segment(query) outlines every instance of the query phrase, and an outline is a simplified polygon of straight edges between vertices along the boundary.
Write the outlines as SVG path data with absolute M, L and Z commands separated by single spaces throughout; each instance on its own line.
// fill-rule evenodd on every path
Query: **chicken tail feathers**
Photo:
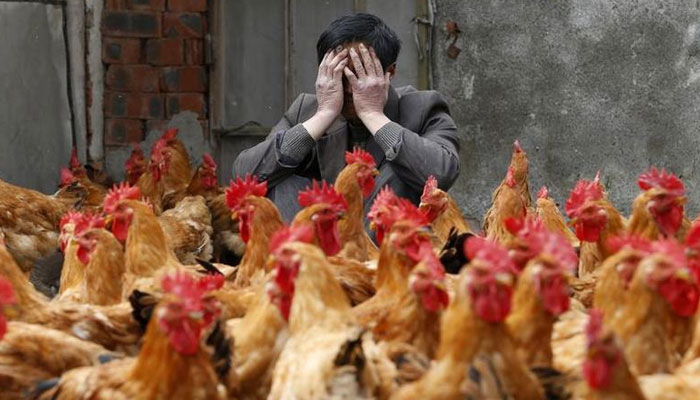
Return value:
M 152 314 L 157 303 L 157 299 L 152 295 L 135 289 L 129 297 L 129 301 L 132 307 L 132 316 L 138 323 L 143 332 L 145 332 Z
M 210 275 L 223 275 L 223 273 L 213 264 L 207 261 L 197 258 L 196 261 L 204 268 L 205 272 L 205 274 Z
M 220 379 L 225 380 L 230 371 L 232 363 L 231 358 L 232 339 L 229 339 L 226 335 L 224 330 L 221 325 L 221 321 L 217 321 L 213 330 L 207 339 L 207 344 L 213 347 L 214 352 L 211 357 L 212 364 Z

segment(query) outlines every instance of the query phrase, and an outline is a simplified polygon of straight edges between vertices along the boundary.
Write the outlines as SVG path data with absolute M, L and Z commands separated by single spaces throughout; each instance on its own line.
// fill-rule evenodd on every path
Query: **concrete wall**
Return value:
M 47 193 L 55 192 L 58 182 L 60 165 L 68 163 L 71 147 L 71 118 L 68 97 L 66 48 L 63 33 L 64 22 L 62 6 L 32 3 L 0 2 L 0 82 L 0 179 Z
M 700 7 L 696 1 L 668 0 L 564 0 L 560 1 L 438 0 L 433 62 L 435 87 L 447 97 L 463 139 L 461 177 L 452 192 L 470 217 L 481 219 L 490 203 L 490 194 L 504 176 L 514 140 L 519 139 L 530 157 L 533 196 L 540 185 L 547 184 L 552 194 L 562 206 L 576 180 L 583 177 L 591 178 L 599 168 L 608 192 L 617 206 L 627 212 L 637 192 L 636 176 L 651 165 L 663 166 L 683 177 L 689 192 L 689 210 L 693 217 L 699 208 L 698 158 L 696 154 L 700 144 Z M 462 50 L 455 60 L 446 55 L 449 44 L 445 30 L 447 21 L 455 21 L 462 32 L 455 45 Z

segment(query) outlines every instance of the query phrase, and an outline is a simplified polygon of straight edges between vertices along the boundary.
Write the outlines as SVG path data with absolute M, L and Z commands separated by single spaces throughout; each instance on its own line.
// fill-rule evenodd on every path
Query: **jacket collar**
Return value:
M 345 118 L 341 115 L 333 123 L 322 137 L 317 141 L 316 146 L 320 171 L 322 179 L 328 182 L 334 182 L 338 174 L 345 167 L 345 159 L 344 155 L 348 145 L 348 124 Z M 399 116 L 399 100 L 398 95 L 393 87 L 389 87 L 387 102 L 384 109 L 384 113 L 391 121 L 398 122 Z M 385 154 L 379 146 L 373 139 L 368 142 L 367 150 L 374 158 L 378 168 L 384 160 Z

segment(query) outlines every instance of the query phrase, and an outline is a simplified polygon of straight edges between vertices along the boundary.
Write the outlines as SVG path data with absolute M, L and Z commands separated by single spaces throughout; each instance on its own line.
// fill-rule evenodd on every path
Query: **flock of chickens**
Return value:
M 565 204 L 568 224 L 544 187 L 533 205 L 528 188 L 528 157 L 516 141 L 506 176 L 495 191 L 480 235 L 471 230 L 455 201 L 429 176 L 418 207 L 383 187 L 367 215 L 378 245 L 364 231 L 363 202 L 372 193 L 378 172 L 371 155 L 361 150 L 346 153 L 346 165 L 333 184 L 315 182 L 297 196 L 302 209 L 288 226 L 273 203 L 266 198 L 267 185 L 252 176 L 239 177 L 226 188 L 218 187 L 216 165 L 209 155 L 193 171 L 187 151 L 171 129 L 156 142 L 147 160 L 137 146 L 126 164 L 127 180 L 108 190 L 73 157 L 69 168 L 62 169 L 60 189 L 52 197 L 0 181 L 0 399 L 641 399 L 700 399 L 700 221 L 691 222 L 684 216 L 685 186 L 675 175 L 653 168 L 639 176 L 640 192 L 627 219 L 610 203 L 598 178 L 578 181 Z M 29 279 L 37 262 L 59 248 L 64 254 L 57 294 L 51 300 L 36 290 Z

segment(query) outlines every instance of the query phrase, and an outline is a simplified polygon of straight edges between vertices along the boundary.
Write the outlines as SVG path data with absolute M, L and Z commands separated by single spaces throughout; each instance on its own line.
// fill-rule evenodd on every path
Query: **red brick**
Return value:
M 111 146 L 128 145 L 132 143 L 139 142 L 144 139 L 143 124 L 141 120 L 135 119 L 108 119 L 105 120 L 105 145 Z
M 185 63 L 188 65 L 204 65 L 204 58 L 203 41 L 201 40 L 191 39 L 193 40 L 185 40 Z
M 106 117 L 127 118 L 158 119 L 163 119 L 164 113 L 163 95 L 155 94 L 120 93 L 109 92 L 105 94 L 105 100 L 104 104 Z
M 146 44 L 146 59 L 149 64 L 158 65 L 180 65 L 184 64 L 184 44 L 183 40 L 177 39 L 149 39 Z
M 104 11 L 102 21 L 102 32 L 104 36 L 125 37 L 161 37 L 161 13 L 157 12 L 118 11 Z
M 206 68 L 199 66 L 189 66 L 187 67 L 170 67 L 162 68 L 161 72 L 161 87 L 164 92 L 207 92 L 207 81 Z
M 206 118 L 206 106 L 204 96 L 203 94 L 195 93 L 180 93 L 178 94 L 171 94 L 167 95 L 166 106 L 167 118 L 171 118 L 175 115 L 183 111 L 192 111 L 198 114 L 198 118 Z
M 207 11 L 207 0 L 168 0 L 168 10 L 172 11 L 185 12 L 202 12 Z
M 127 1 L 125 0 L 106 0 L 105 5 L 105 10 L 122 10 L 127 9 Z
M 159 92 L 159 74 L 157 69 L 149 65 L 111 65 L 107 71 L 105 82 L 107 88 L 118 91 L 145 92 Z
M 141 47 L 140 40 L 138 39 L 113 38 L 105 37 L 103 40 L 103 62 L 109 64 L 137 64 L 140 62 L 141 54 Z
M 165 9 L 165 0 L 128 0 L 128 4 L 131 10 L 136 10 L 161 11 Z
M 205 21 L 202 14 L 194 13 L 177 13 L 165 12 L 163 15 L 163 36 L 167 37 L 200 38 L 204 36 L 205 28 Z

